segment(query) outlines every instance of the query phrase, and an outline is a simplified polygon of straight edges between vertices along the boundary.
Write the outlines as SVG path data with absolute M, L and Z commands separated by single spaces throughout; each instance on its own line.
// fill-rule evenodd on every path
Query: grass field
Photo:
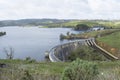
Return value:
M 17 68 L 22 69 L 29 70 L 29 71 L 34 73 L 35 72 L 36 72 L 44 74 L 46 73 L 46 70 L 48 74 L 59 74 L 57 75 L 61 74 L 65 66 L 68 66 L 68 63 L 58 63 L 44 62 L 33 62 L 31 63 L 25 60 L 0 60 L 0 63 L 5 63 L 9 65 L 11 65 L 11 64 L 16 66 L 13 67 L 19 67 Z
M 65 69 L 65 67 L 69 66 L 70 63 L 59 63 L 43 62 L 38 62 L 28 63 L 27 61 L 21 60 L 0 60 L 0 63 L 4 63 L 8 65 L 6 68 L 0 68 L 0 80 L 21 80 L 21 76 L 22 77 L 24 76 L 24 72 L 26 69 L 29 73 L 34 79 L 35 80 L 60 80 L 60 78 L 64 69 Z M 98 65 L 99 71 L 99 73 L 96 80 L 120 80 L 120 61 L 116 61 L 112 62 L 113 61 L 96 61 L 98 62 L 94 62 Z
M 43 62 L 33 62 L 31 63 L 25 60 L 0 60 L 0 63 L 2 63 L 6 64 L 6 67 L 4 68 L 0 68 L 0 80 L 21 80 L 21 77 L 22 79 L 25 75 L 25 71 L 28 71 L 29 72 L 29 76 L 30 74 L 34 79 L 35 80 L 58 80 L 59 77 L 59 80 L 65 67 L 68 66 L 68 63 L 59 63 Z
M 120 31 L 118 32 L 116 32 L 106 36 L 98 38 L 97 40 L 105 43 L 113 47 L 120 49 Z

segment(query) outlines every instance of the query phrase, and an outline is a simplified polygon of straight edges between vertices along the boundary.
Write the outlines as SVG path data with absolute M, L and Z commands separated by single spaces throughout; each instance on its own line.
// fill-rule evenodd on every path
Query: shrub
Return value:
M 35 59 L 31 59 L 31 57 L 26 57 L 25 61 L 27 61 L 27 63 L 35 63 L 37 61 Z
M 85 61 L 78 59 L 77 60 L 71 63 L 69 67 L 65 68 L 64 72 L 63 72 L 61 80 L 94 80 L 94 79 L 98 73 L 98 69 L 96 64 L 92 62 Z
M 62 34 L 60 34 L 60 40 L 62 40 L 66 38 L 66 36 Z
M 91 61 L 98 60 L 102 60 L 100 61 L 104 60 L 103 61 L 107 59 L 104 57 L 105 56 L 101 54 L 96 50 L 90 47 L 86 46 L 81 46 L 79 47 L 73 51 L 68 55 L 68 60 L 72 61 L 75 60 L 77 59 L 75 58 L 79 58 L 85 60 L 93 60 Z
M 24 76 L 20 79 L 23 80 L 34 80 L 31 74 L 26 70 L 24 72 Z

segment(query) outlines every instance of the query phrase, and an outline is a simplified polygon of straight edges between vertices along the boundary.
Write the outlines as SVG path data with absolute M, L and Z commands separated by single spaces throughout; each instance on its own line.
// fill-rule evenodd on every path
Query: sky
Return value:
M 9 20 L 24 19 L 28 18 L 29 19 L 34 18 L 39 19 L 44 18 L 48 18 L 65 19 L 120 19 L 120 0 L 0 0 L 0 20 Z

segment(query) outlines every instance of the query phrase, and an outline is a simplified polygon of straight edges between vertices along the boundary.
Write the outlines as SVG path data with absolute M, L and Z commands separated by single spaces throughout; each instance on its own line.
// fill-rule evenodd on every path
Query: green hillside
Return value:
M 113 28 L 120 28 L 120 21 L 109 21 L 95 20 L 70 20 L 70 21 L 58 23 L 50 23 L 45 26 L 52 27 L 74 27 L 78 24 L 84 24 L 90 26 L 88 27 L 99 26 L 103 26 Z
M 69 20 L 63 19 L 21 19 L 19 20 L 8 20 L 0 21 L 0 27 L 7 26 L 41 26 L 41 25 L 45 27 L 50 27 L 48 28 L 53 27 L 72 27 L 72 28 L 76 26 L 78 24 L 84 24 L 90 27 L 97 26 L 103 26 L 115 28 L 120 28 L 120 21 L 119 20 L 117 21 L 113 20 L 115 21 L 103 20 L 77 20 L 67 19 Z
M 98 38 L 98 40 L 107 44 L 113 47 L 118 48 L 120 49 L 120 32 L 116 32 L 114 33 L 113 33 L 109 35 L 102 37 Z

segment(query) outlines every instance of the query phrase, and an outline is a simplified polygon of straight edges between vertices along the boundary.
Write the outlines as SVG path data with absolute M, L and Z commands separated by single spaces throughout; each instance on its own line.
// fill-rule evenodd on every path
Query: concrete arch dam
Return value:
M 60 62 L 65 61 L 68 59 L 66 58 L 70 53 L 70 52 L 76 49 L 81 46 L 86 44 L 85 40 L 86 42 L 86 39 L 82 39 L 84 40 L 78 40 L 71 42 L 60 45 L 53 47 L 49 52 L 49 57 L 50 61 L 55 62 Z
M 67 43 L 53 47 L 49 52 L 49 57 L 50 61 L 55 62 L 62 62 L 63 60 L 63 62 L 67 61 L 67 57 L 71 52 L 72 51 L 73 51 L 79 47 L 83 45 L 86 45 L 92 47 L 101 51 L 102 51 L 105 56 L 110 58 L 112 60 L 113 59 L 117 60 L 118 58 L 105 50 L 98 46 L 95 42 L 94 38 L 91 38 L 89 39 L 78 40 L 71 42 Z

